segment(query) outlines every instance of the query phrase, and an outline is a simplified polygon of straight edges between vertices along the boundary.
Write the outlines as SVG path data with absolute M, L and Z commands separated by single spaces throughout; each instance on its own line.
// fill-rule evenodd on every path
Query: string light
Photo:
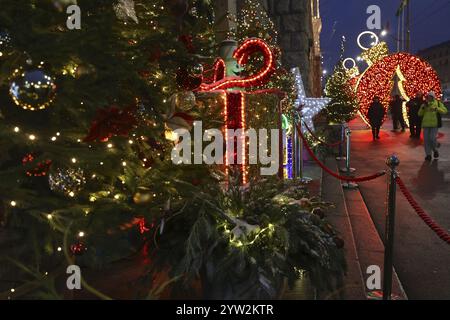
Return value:
M 400 93 L 404 100 L 408 101 L 419 92 L 425 92 L 434 91 L 438 97 L 442 91 L 439 79 L 437 74 L 427 62 L 416 56 L 406 53 L 398 53 L 387 56 L 367 69 L 360 78 L 356 87 L 356 92 L 359 100 L 360 108 L 360 114 L 364 121 L 368 124 L 367 113 L 375 95 L 379 97 L 386 110 L 389 105 L 391 92 L 394 85 L 393 77 L 397 74 L 398 80 L 398 88 Z M 405 105 L 403 109 L 405 120 L 407 120 Z
M 219 80 L 212 83 L 202 83 L 200 87 L 200 91 L 208 92 L 229 89 L 237 87 L 246 88 L 263 85 L 268 82 L 273 73 L 275 72 L 276 64 L 275 56 L 268 44 L 262 40 L 257 38 L 252 38 L 244 41 L 243 44 L 236 49 L 233 55 L 239 65 L 246 64 L 250 56 L 255 52 L 261 52 L 263 57 L 264 65 L 255 75 L 244 78 L 228 77 L 222 78 L 226 73 L 226 63 L 221 59 L 217 59 L 214 68 L 214 79 Z M 230 138 L 227 133 L 228 129 L 243 129 L 242 133 L 246 127 L 245 111 L 246 107 L 245 96 L 245 92 L 239 91 L 225 92 L 222 94 L 225 104 L 224 116 L 225 124 L 224 128 L 225 132 L 225 141 L 228 142 Z M 245 136 L 243 135 L 237 139 L 241 139 L 241 148 L 242 159 L 235 159 L 237 163 L 241 163 L 242 184 L 247 184 L 246 155 Z M 225 170 L 228 176 L 229 157 L 226 151 L 225 158 L 226 167 Z M 237 121 L 232 119 L 240 119 Z
M 237 48 L 233 55 L 239 65 L 246 64 L 251 54 L 255 52 L 262 52 L 264 59 L 264 65 L 259 72 L 252 76 L 243 79 L 229 78 L 225 78 L 217 82 L 210 84 L 203 83 L 200 87 L 200 91 L 211 91 L 222 90 L 236 87 L 247 88 L 245 87 L 259 86 L 268 81 L 270 77 L 274 72 L 276 68 L 276 60 L 274 59 L 274 55 L 270 47 L 262 39 L 253 38 L 245 41 L 241 46 Z
M 30 134 L 28 138 L 29 138 L 29 140 L 33 141 L 37 138 L 36 137 L 34 134 Z
M 11 201 L 10 204 L 13 208 L 14 207 L 17 205 L 16 201 Z
M 297 98 L 295 104 L 296 109 L 300 111 L 303 120 L 310 129 L 314 132 L 314 125 L 313 121 L 314 117 L 318 114 L 331 102 L 331 98 L 307 98 L 299 68 L 294 68 L 290 71 L 294 74 L 297 91 Z M 303 125 L 302 128 L 303 132 L 306 132 L 306 129 Z
M 81 230 L 78 234 L 78 238 L 79 236 L 80 238 L 85 236 L 85 233 L 82 231 Z
M 20 128 L 19 127 L 15 127 L 14 129 L 14 133 L 15 131 L 16 133 L 20 131 Z

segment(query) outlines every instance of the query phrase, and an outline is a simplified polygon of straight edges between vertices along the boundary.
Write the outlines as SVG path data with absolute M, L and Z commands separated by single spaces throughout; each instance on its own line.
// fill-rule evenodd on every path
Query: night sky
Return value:
M 321 46 L 323 57 L 323 68 L 329 72 L 333 70 L 334 66 L 339 59 L 341 37 L 345 36 L 347 41 L 345 57 L 351 57 L 355 59 L 361 52 L 356 43 L 357 36 L 361 32 L 367 30 L 366 21 L 369 16 L 366 12 L 367 7 L 371 5 L 378 5 L 381 9 L 382 26 L 390 26 L 389 34 L 382 39 L 387 42 L 391 51 L 396 51 L 397 23 L 396 13 L 401 1 L 397 0 L 320 0 L 323 27 L 321 37 Z M 450 0 L 411 0 L 411 49 L 414 54 L 419 50 L 450 40 Z M 360 70 L 366 68 L 363 61 Z

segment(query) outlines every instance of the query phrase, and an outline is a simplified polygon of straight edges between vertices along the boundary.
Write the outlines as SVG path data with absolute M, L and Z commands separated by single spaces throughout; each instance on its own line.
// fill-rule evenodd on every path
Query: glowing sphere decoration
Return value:
M 56 93 L 56 86 L 53 78 L 49 75 L 41 68 L 37 68 L 26 70 L 19 68 L 14 71 L 10 85 L 9 92 L 15 104 L 26 110 L 32 110 L 32 111 L 45 109 L 52 103 Z
M 391 94 L 394 84 L 394 78 L 396 74 L 399 77 L 398 88 L 404 100 L 408 101 L 414 97 L 419 92 L 425 92 L 434 91 L 439 98 L 442 91 L 438 76 L 430 64 L 418 57 L 407 53 L 398 53 L 387 56 L 375 63 L 364 72 L 360 77 L 356 85 L 356 91 L 360 105 L 360 112 L 363 119 L 368 123 L 367 114 L 369 108 L 375 96 L 378 96 L 387 110 L 391 98 Z

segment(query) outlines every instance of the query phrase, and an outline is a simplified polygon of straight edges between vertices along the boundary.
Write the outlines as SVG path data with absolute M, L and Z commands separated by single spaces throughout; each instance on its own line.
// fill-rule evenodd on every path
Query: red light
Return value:
M 391 92 L 394 84 L 392 79 L 396 73 L 399 78 L 399 90 L 404 99 L 408 100 L 416 96 L 419 91 L 426 93 L 433 90 L 438 98 L 442 94 L 441 85 L 437 74 L 429 64 L 425 61 L 416 56 L 406 53 L 398 53 L 387 56 L 370 67 L 361 75 L 356 84 L 356 92 L 359 100 L 360 112 L 366 123 L 368 123 L 367 114 L 369 108 L 375 96 L 379 96 L 386 110 L 389 104 Z

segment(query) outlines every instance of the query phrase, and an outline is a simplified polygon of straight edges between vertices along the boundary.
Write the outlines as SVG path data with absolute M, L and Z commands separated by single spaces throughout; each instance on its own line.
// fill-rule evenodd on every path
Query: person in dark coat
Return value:
M 396 131 L 398 128 L 398 124 L 400 123 L 402 130 L 402 132 L 405 132 L 406 124 L 403 117 L 403 104 L 404 100 L 399 96 L 401 95 L 395 95 L 394 99 L 392 100 L 390 104 L 390 108 L 392 116 L 393 126 L 393 131 Z
M 424 98 L 424 96 L 422 92 L 418 92 L 415 98 L 411 99 L 407 104 L 408 114 L 410 129 L 411 134 L 410 137 L 416 139 L 420 139 L 421 133 L 421 124 L 422 120 L 418 113 L 419 113 L 420 107 L 425 103 Z
M 368 117 L 370 124 L 372 128 L 373 140 L 380 139 L 379 135 L 382 122 L 385 116 L 385 110 L 383 106 L 380 101 L 380 98 L 376 96 L 377 97 L 374 97 L 373 101 L 368 110 Z

